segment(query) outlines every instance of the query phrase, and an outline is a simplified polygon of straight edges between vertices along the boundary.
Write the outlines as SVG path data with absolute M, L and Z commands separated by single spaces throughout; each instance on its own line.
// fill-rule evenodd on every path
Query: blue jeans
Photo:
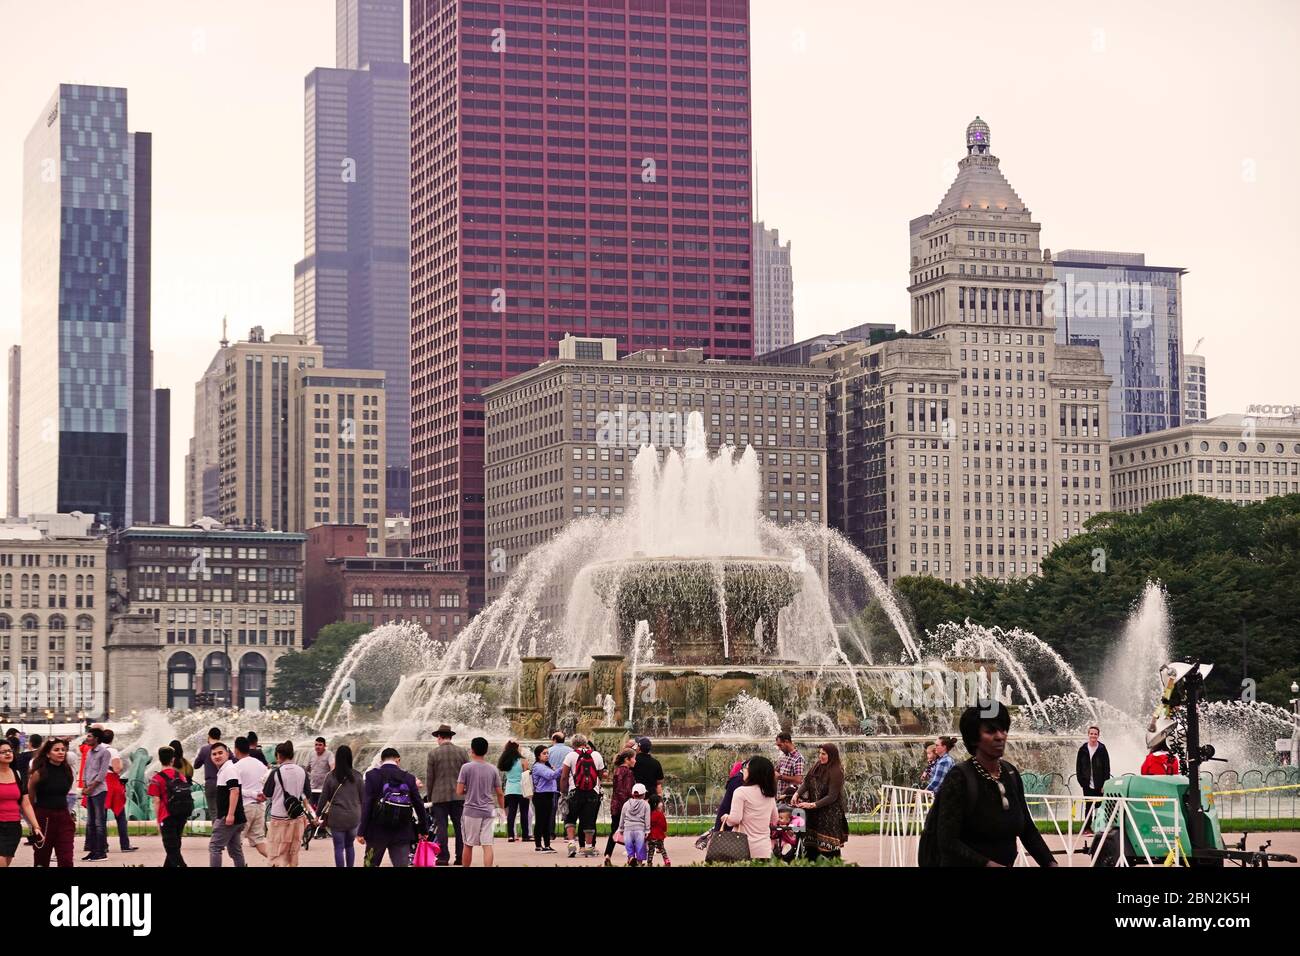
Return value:
M 355 842 L 358 828 L 354 827 L 347 831 L 331 830 L 335 862 L 336 867 L 345 867 L 350 868 L 354 867 L 355 855 Z
M 87 831 L 86 840 L 88 853 L 92 856 L 99 857 L 106 856 L 108 851 L 106 802 L 107 796 L 107 791 L 87 797 Z
M 636 860 L 642 863 L 646 863 L 646 831 L 641 830 L 624 831 L 625 848 L 628 860 Z

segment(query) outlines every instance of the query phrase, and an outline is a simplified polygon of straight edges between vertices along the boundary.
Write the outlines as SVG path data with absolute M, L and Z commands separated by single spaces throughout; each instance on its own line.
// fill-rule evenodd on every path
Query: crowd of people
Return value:
M 607 795 L 611 826 L 603 848 L 604 866 L 613 866 L 620 845 L 627 866 L 670 865 L 663 769 L 648 737 L 628 737 L 608 762 L 585 735 L 558 733 L 530 750 L 509 739 L 493 762 L 482 736 L 462 748 L 449 724 L 434 729 L 423 782 L 402 766 L 400 752 L 389 746 L 369 771 L 358 770 L 348 745 L 329 750 L 323 736 L 300 758 L 290 740 L 277 744 L 269 760 L 252 731 L 227 742 L 214 726 L 190 763 L 179 740 L 159 748 L 146 785 L 168 867 L 185 867 L 180 845 L 186 824 L 195 814 L 195 777 L 199 773 L 210 826 L 208 865 L 247 865 L 245 852 L 258 854 L 275 867 L 298 866 L 300 849 L 316 837 L 329 838 L 337 867 L 389 864 L 405 868 L 422 838 L 437 865 L 493 866 L 497 824 L 503 821 L 506 842 L 532 842 L 535 853 L 597 857 L 596 819 Z M 0 742 L 0 867 L 11 865 L 27 823 L 36 866 L 74 866 L 77 808 L 85 808 L 84 863 L 109 859 L 109 821 L 116 823 L 119 853 L 133 853 L 126 812 L 127 758 L 114 747 L 114 731 L 96 724 L 81 740 L 9 731 Z M 711 829 L 696 844 L 706 849 L 720 832 L 741 833 L 749 859 L 836 858 L 849 838 L 843 761 L 836 743 L 821 744 L 809 765 L 789 733 L 780 733 L 772 755 L 757 754 L 732 764 Z M 957 760 L 957 736 L 939 736 L 929 746 L 920 786 L 936 794 L 934 814 L 944 865 L 1011 865 L 1018 839 L 1045 866 L 1052 859 L 1030 818 L 1018 772 L 1003 757 L 1011 717 L 1004 705 L 994 711 L 971 708 L 962 715 L 959 729 L 970 758 Z M 1110 758 L 1095 725 L 1077 754 L 1076 777 L 1087 798 L 1083 830 L 1089 830 L 1093 808 L 1111 774 Z M 1151 733 L 1142 773 L 1178 773 L 1178 759 L 1168 751 L 1167 727 Z

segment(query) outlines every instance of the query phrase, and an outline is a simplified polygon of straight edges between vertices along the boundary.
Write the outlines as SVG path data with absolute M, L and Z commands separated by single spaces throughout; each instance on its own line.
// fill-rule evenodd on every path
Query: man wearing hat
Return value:
M 438 865 L 447 865 L 450 858 L 448 839 L 448 819 L 452 821 L 456 830 L 456 845 L 455 864 L 460 865 L 464 847 L 462 832 L 462 813 L 465 797 L 457 795 L 457 782 L 461 767 L 469 762 L 469 756 L 463 748 L 453 743 L 454 732 L 450 726 L 444 723 L 431 733 L 437 740 L 437 745 L 428 754 L 426 771 L 427 799 L 430 803 L 439 850 Z
M 637 756 L 633 771 L 635 781 L 643 785 L 647 795 L 662 795 L 663 780 L 664 778 L 662 766 L 658 760 L 651 756 L 652 742 L 648 737 L 642 736 L 636 741 L 639 752 Z

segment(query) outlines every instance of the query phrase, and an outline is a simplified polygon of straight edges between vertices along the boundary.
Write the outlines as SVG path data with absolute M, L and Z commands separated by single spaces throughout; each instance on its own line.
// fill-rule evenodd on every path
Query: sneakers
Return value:
M 567 856 L 570 858 L 576 858 L 577 852 L 577 848 L 574 842 L 569 842 L 567 848 Z
M 132 846 L 128 846 L 121 849 L 121 853 L 128 853 L 138 851 L 139 847 Z
M 611 857 L 606 856 L 603 865 L 606 867 L 611 867 L 613 866 Z
M 558 852 L 556 849 L 550 846 L 546 846 L 540 849 L 544 853 L 554 853 Z
M 670 860 L 665 859 L 663 865 L 665 867 L 671 867 L 671 864 L 672 865 Z

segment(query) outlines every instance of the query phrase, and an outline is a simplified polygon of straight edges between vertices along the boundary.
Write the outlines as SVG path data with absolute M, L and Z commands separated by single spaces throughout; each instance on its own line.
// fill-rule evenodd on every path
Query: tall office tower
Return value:
M 185 461 L 186 498 L 185 522 L 188 526 L 204 516 L 215 518 L 220 514 L 220 461 L 218 439 L 220 425 L 221 385 L 225 375 L 225 352 L 229 344 L 223 333 L 220 348 L 195 386 L 194 427 Z
M 793 343 L 793 285 L 790 241 L 781 244 L 779 230 L 769 229 L 762 220 L 753 223 L 753 291 L 754 355 L 760 356 Z
M 321 367 L 324 363 L 323 347 L 307 343 L 302 335 L 274 334 L 267 340 L 261 327 L 253 327 L 246 342 L 237 342 L 221 350 L 223 370 L 219 393 L 217 449 L 219 465 L 219 519 L 227 526 L 259 527 L 271 531 L 300 531 L 290 505 L 290 469 L 293 441 L 291 415 L 293 374 L 296 369 Z
M 9 349 L 8 374 L 7 444 L 7 485 L 6 512 L 9 517 L 17 517 L 19 505 L 18 490 L 18 469 L 19 451 L 21 387 L 21 346 L 15 345 Z
M 812 365 L 835 370 L 827 409 L 829 517 L 833 525 L 846 531 L 888 578 L 925 573 L 953 582 L 977 576 L 1005 579 L 1036 573 L 1052 544 L 1081 531 L 1087 518 L 1109 508 L 1107 406 L 1105 393 L 1110 384 L 1098 349 L 1056 344 L 1050 297 L 1043 294 L 1053 275 L 1050 253 L 1039 250 L 1039 225 L 1002 175 L 998 159 L 989 152 L 990 127 L 977 117 L 967 128 L 967 151 L 954 182 L 935 211 L 910 223 L 912 336 L 875 344 L 851 344 L 813 356 Z
M 485 594 L 483 389 L 545 361 L 565 334 L 617 338 L 620 354 L 649 348 L 702 348 L 713 358 L 752 357 L 748 0 L 522 0 L 512 3 L 415 0 L 411 3 L 412 343 L 412 551 L 442 568 L 469 572 L 471 609 L 481 607 Z
M 1184 355 L 1185 382 L 1183 407 L 1184 415 L 1184 424 L 1191 424 L 1207 420 L 1208 399 L 1205 357 L 1198 354 L 1190 353 Z
M 403 55 L 403 0 L 336 0 L 336 67 L 314 69 L 305 79 L 305 257 L 295 266 L 295 332 L 323 348 L 328 367 L 383 370 L 387 397 L 387 507 L 394 515 L 410 513 L 410 73 Z
M 150 343 L 151 215 L 151 134 L 127 132 L 127 94 L 125 89 L 62 84 L 41 112 L 25 143 L 22 274 L 23 327 L 22 378 L 27 384 L 20 425 L 19 510 L 28 514 L 78 511 L 104 516 L 112 526 L 154 520 L 158 501 L 153 485 L 168 472 L 166 460 L 158 457 Z
M 385 380 L 383 371 L 318 368 L 298 368 L 293 371 L 291 416 L 293 436 L 290 467 L 290 506 L 294 530 L 305 530 L 322 524 L 365 525 L 365 554 L 384 557 L 385 507 L 384 465 L 385 461 Z
M 259 527 L 269 531 L 300 532 L 323 523 L 366 524 L 370 554 L 384 554 L 385 384 L 383 371 L 323 367 L 323 347 L 307 343 L 301 335 L 275 334 L 267 338 L 260 327 L 253 328 L 247 341 L 224 345 L 196 389 L 196 398 L 206 394 L 214 365 L 219 371 L 215 438 L 196 434 L 195 449 L 215 446 L 217 458 L 217 515 L 226 526 Z M 214 418 L 197 414 L 195 428 L 212 429 Z
M 1056 317 L 1056 341 L 1061 344 L 1097 346 L 1103 353 L 1106 371 L 1113 381 L 1109 396 L 1113 438 L 1129 437 L 1178 426 L 1182 421 L 1182 300 L 1181 279 L 1187 269 L 1146 265 L 1144 254 L 1070 249 L 1056 253 L 1053 263 L 1055 279 L 1051 289 Z

